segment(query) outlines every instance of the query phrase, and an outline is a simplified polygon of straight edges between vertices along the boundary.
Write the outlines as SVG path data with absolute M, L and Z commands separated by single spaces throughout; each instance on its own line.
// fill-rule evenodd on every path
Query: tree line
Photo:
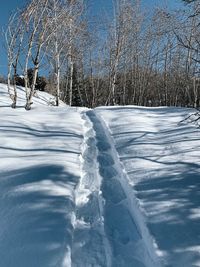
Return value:
M 183 1 L 188 3 L 178 10 L 169 10 L 165 8 L 156 8 L 150 13 L 143 9 L 140 0 L 113 0 L 113 11 L 103 12 L 98 16 L 92 18 L 90 6 L 85 4 L 82 0 L 31 0 L 24 7 L 13 14 L 9 20 L 5 35 L 8 59 L 8 90 L 12 103 L 12 107 L 16 108 L 17 98 L 17 87 L 19 80 L 19 75 L 23 76 L 23 83 L 26 93 L 26 110 L 31 109 L 34 94 L 41 80 L 45 89 L 55 95 L 55 105 L 59 105 L 60 99 L 71 106 L 80 106 L 95 107 L 101 105 L 111 105 L 176 106 L 187 106 L 198 107 L 200 103 L 199 51 L 200 47 L 200 1 Z

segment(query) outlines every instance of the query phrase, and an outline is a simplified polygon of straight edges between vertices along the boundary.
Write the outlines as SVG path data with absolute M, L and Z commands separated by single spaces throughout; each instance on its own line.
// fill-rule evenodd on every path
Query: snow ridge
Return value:
M 101 190 L 105 200 L 104 211 L 104 227 L 112 248 L 113 256 L 112 266 L 118 266 L 120 267 L 125 266 L 150 267 L 161 266 L 155 251 L 155 244 L 152 237 L 150 235 L 146 226 L 137 201 L 129 184 L 126 173 L 119 160 L 117 152 L 114 146 L 114 143 L 104 123 L 94 111 L 88 111 L 87 114 L 93 124 L 94 129 L 96 132 L 97 146 L 99 153 L 98 157 L 99 167 L 99 171 L 102 178 Z
M 81 266 L 102 266 L 111 267 L 111 251 L 110 246 L 104 231 L 103 203 L 104 201 L 102 197 L 100 188 L 101 184 L 101 178 L 98 172 L 99 167 L 97 161 L 98 153 L 96 143 L 95 133 L 91 123 L 84 111 L 82 114 L 82 118 L 84 122 L 83 128 L 84 134 L 84 139 L 82 145 L 82 153 L 80 157 L 82 171 L 80 182 L 76 189 L 75 194 L 76 211 L 73 224 L 74 226 L 74 231 L 72 253 L 72 266 L 80 267 Z

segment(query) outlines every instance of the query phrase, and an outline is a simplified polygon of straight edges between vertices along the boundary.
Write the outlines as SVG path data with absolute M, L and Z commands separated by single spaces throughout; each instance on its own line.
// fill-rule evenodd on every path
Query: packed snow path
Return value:
M 157 260 L 154 252 L 153 241 L 150 237 L 141 216 L 135 199 L 132 190 L 126 181 L 126 176 L 122 169 L 113 144 L 108 132 L 100 119 L 96 116 L 94 111 L 87 111 L 84 116 L 86 129 L 85 134 L 85 145 L 82 158 L 83 168 L 83 175 L 77 193 L 77 207 L 74 237 L 74 250 L 72 256 L 73 266 L 104 266 L 123 267 L 127 266 L 138 267 L 147 267 L 160 266 Z
M 83 113 L 82 117 L 84 122 L 83 128 L 84 132 L 84 140 L 82 146 L 82 153 L 80 157 L 82 172 L 79 184 L 76 189 L 75 193 L 76 199 L 76 208 L 74 222 L 74 228 L 72 252 L 72 266 L 76 267 L 83 266 L 111 266 L 111 256 L 109 244 L 104 233 L 103 214 L 103 200 L 100 193 L 101 183 L 101 178 L 98 171 L 98 163 L 97 159 L 98 155 L 98 151 L 96 144 L 95 132 L 92 126 L 90 119 Z

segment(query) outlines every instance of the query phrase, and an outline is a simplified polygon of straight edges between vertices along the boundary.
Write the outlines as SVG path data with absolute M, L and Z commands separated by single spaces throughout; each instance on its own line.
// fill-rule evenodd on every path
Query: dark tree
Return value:
M 45 88 L 47 84 L 46 78 L 42 76 L 38 76 L 37 78 L 36 85 L 36 89 L 40 90 L 41 91 L 45 91 Z
M 23 86 L 24 87 L 25 86 L 25 82 L 23 76 L 16 75 L 15 77 L 16 85 L 19 86 Z
M 184 3 L 189 4 L 196 1 L 197 0 L 182 0 Z

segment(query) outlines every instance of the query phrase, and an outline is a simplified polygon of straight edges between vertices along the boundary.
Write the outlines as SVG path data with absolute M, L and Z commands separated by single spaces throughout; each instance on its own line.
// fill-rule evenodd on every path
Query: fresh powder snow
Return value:
M 60 107 L 50 106 L 53 96 L 39 91 L 34 98 L 34 103 L 31 111 L 25 111 L 25 93 L 23 88 L 18 88 L 18 101 L 16 110 L 11 108 L 6 85 L 0 84 L 0 154 L 1 158 L 0 183 L 0 267 L 140 267 L 200 267 L 200 132 L 195 125 L 181 121 L 194 110 L 179 108 L 147 108 L 131 106 L 125 107 L 103 107 L 92 110 L 84 108 L 69 107 L 62 103 Z

